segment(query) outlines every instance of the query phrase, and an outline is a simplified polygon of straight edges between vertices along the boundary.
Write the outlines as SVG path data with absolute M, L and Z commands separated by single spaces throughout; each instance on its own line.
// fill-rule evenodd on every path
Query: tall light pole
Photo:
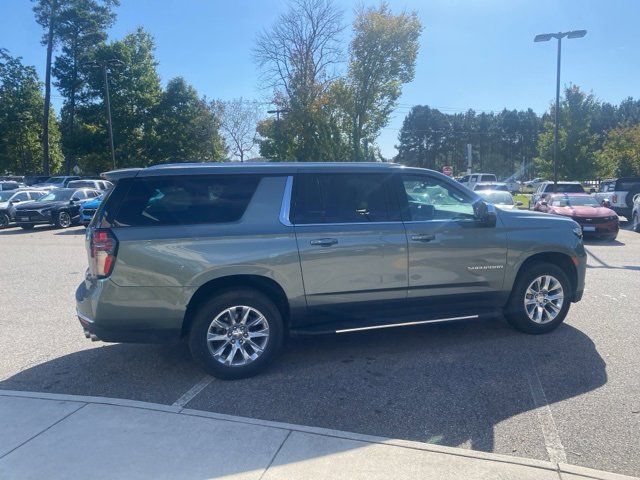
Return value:
M 581 38 L 585 36 L 587 32 L 586 30 L 573 30 L 575 31 L 553 33 L 539 34 L 534 37 L 534 42 L 545 42 L 550 40 L 553 38 L 557 39 L 557 68 L 556 91 L 556 98 L 554 120 L 554 184 L 553 191 L 556 192 L 557 188 L 558 175 L 557 171 L 558 143 L 559 104 L 560 88 L 561 54 L 561 44 L 562 38 L 566 38 L 570 39 L 577 38 Z
M 108 79 L 108 67 L 115 65 L 123 65 L 122 61 L 115 59 L 110 59 L 106 60 L 96 60 L 88 62 L 85 64 L 94 67 L 98 67 L 102 69 L 105 93 L 105 105 L 107 117 L 107 123 L 113 169 L 116 169 L 116 163 L 113 133 L 112 119 L 111 115 L 110 98 Z
M 290 109 L 286 108 L 270 110 L 267 111 L 268 114 L 276 114 L 276 122 L 275 126 L 276 130 L 276 143 L 277 147 L 276 148 L 278 157 L 278 161 L 281 161 L 282 159 L 280 155 L 281 152 L 279 150 L 281 146 L 281 142 L 282 138 L 281 139 L 280 122 L 280 114 L 282 114 L 290 112 Z

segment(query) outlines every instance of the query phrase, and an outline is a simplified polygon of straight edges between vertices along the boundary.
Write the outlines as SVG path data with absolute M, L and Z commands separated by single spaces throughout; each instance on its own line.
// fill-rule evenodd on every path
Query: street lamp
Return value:
M 290 109 L 286 108 L 280 108 L 282 109 L 268 110 L 267 113 L 270 114 L 276 114 L 276 122 L 275 126 L 276 130 L 276 153 L 278 156 L 278 160 L 281 161 L 280 154 L 279 150 L 281 146 L 281 142 L 280 119 L 280 115 L 286 113 L 290 112 Z
M 586 30 L 573 30 L 575 31 L 553 33 L 539 34 L 534 37 L 534 42 L 545 42 L 550 40 L 553 38 L 557 39 L 557 70 L 556 93 L 556 102 L 554 120 L 554 184 L 553 191 L 556 192 L 557 188 L 557 167 L 558 133 L 558 125 L 560 85 L 561 55 L 561 40 L 566 37 L 567 39 L 581 38 L 585 36 L 587 32 Z
M 108 79 L 108 66 L 124 65 L 124 62 L 117 59 L 109 59 L 107 60 L 95 60 L 86 62 L 85 65 L 93 67 L 97 67 L 102 69 L 105 92 L 105 105 L 107 113 L 107 122 L 111 153 L 113 168 L 116 169 L 116 164 L 114 143 L 111 113 L 109 88 Z

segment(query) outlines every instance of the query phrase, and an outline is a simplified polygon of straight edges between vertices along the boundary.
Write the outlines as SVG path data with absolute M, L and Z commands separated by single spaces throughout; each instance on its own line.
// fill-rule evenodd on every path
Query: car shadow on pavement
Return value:
M 87 229 L 83 228 L 78 228 L 81 226 L 74 226 L 72 227 L 67 229 L 61 230 L 58 232 L 54 233 L 54 235 L 85 235 Z
M 475 450 L 496 451 L 495 430 L 504 420 L 519 416 L 507 437 L 512 444 L 505 448 L 503 438 L 497 452 L 545 459 L 544 441 L 534 409 L 541 406 L 534 402 L 534 385 L 541 385 L 550 405 L 595 390 L 607 382 L 606 366 L 591 340 L 579 330 L 565 323 L 547 335 L 533 336 L 514 332 L 501 318 L 341 335 L 290 338 L 283 353 L 267 371 L 253 378 L 235 381 L 214 380 L 186 406 L 220 413 L 454 446 L 469 446 Z M 27 390 L 128 398 L 171 404 L 204 376 L 190 361 L 185 344 L 167 346 L 114 344 L 80 351 L 36 365 L 0 382 L 0 389 Z

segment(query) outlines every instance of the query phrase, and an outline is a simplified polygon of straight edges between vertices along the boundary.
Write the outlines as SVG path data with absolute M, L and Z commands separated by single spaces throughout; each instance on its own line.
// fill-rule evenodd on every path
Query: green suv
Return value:
M 86 231 L 89 270 L 76 293 L 77 313 L 87 338 L 112 342 L 188 341 L 194 359 L 210 374 L 223 378 L 239 378 L 256 374 L 275 357 L 286 334 L 350 332 L 458 320 L 473 320 L 503 314 L 516 329 L 532 334 L 551 331 L 564 320 L 571 302 L 580 301 L 584 287 L 586 257 L 579 226 L 571 219 L 534 212 L 496 209 L 458 183 L 435 171 L 378 163 L 275 163 L 267 164 L 178 164 L 110 172 L 104 175 L 115 183 Z

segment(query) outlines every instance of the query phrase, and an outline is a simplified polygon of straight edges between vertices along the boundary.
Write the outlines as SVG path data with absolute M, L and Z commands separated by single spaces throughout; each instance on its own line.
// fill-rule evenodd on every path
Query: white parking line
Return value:
M 566 463 L 567 459 L 565 450 L 563 446 L 545 394 L 532 356 L 528 353 L 530 363 L 530 367 L 527 371 L 527 377 L 539 422 L 541 427 L 549 460 L 555 463 Z
M 213 381 L 214 377 L 207 375 L 196 384 L 187 391 L 174 402 L 171 406 L 175 406 L 184 407 L 188 403 L 196 396 Z

